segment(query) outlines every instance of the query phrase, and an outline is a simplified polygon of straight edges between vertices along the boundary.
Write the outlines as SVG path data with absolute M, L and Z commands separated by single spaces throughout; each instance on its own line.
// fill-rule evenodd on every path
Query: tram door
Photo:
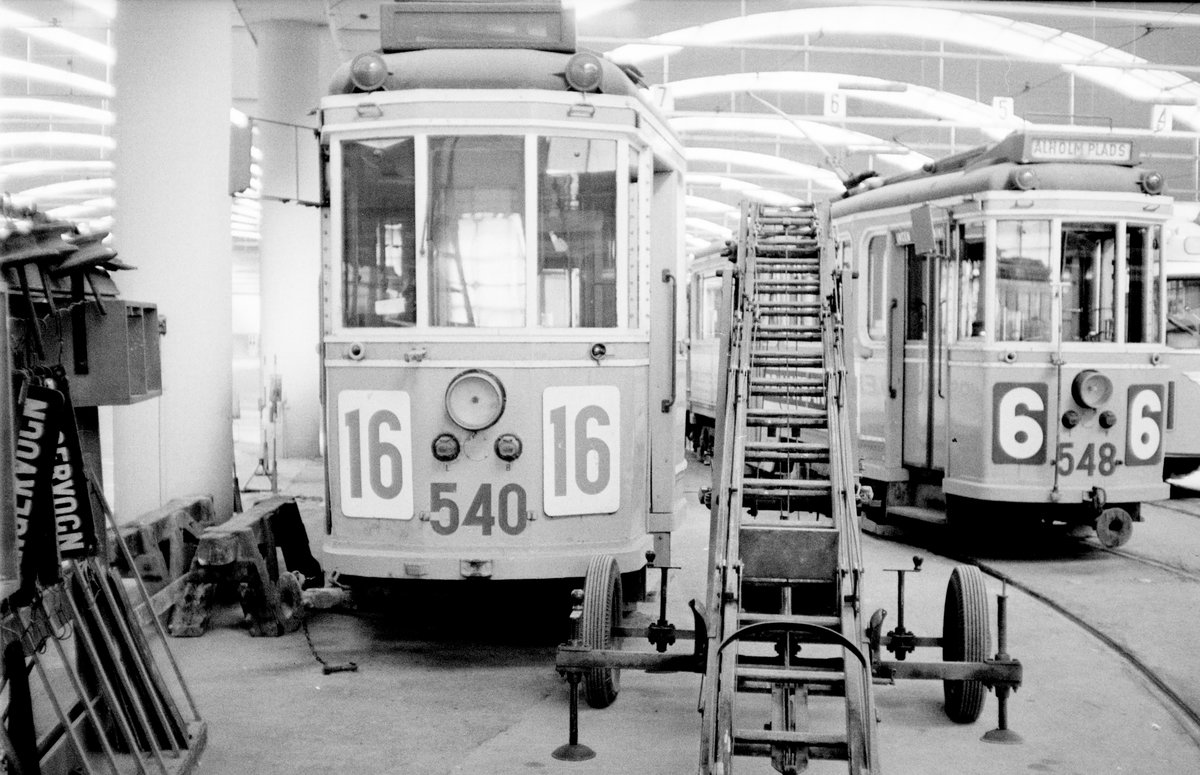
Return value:
M 903 411 L 904 419 L 902 461 L 906 467 L 946 470 L 946 432 L 949 388 L 948 381 L 947 327 L 949 319 L 951 274 L 943 259 L 944 255 L 940 241 L 932 251 L 919 252 L 915 245 L 904 246 L 904 291 L 905 297 Z

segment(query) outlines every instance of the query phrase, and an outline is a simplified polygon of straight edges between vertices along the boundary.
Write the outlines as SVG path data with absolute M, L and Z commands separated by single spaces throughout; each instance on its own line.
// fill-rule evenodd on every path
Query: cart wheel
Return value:
M 582 619 L 582 638 L 584 646 L 594 649 L 609 649 L 613 643 L 612 629 L 619 621 L 622 602 L 622 583 L 618 565 L 615 559 L 609 555 L 599 555 L 592 558 L 586 575 Z M 614 702 L 619 691 L 620 668 L 594 668 L 584 672 L 585 699 L 590 707 L 603 709 Z
M 948 585 L 944 608 L 943 627 L 943 661 L 978 662 L 987 659 L 990 642 L 987 593 L 982 572 L 975 566 L 959 565 L 952 572 Z M 986 689 L 982 681 L 975 680 L 957 681 L 943 681 L 946 716 L 956 723 L 972 723 L 980 717 L 986 695 Z
M 1131 536 L 1133 527 L 1132 517 L 1126 510 L 1116 507 L 1111 507 L 1103 510 L 1096 518 L 1095 529 L 1098 540 L 1106 548 L 1116 548 L 1125 544 Z

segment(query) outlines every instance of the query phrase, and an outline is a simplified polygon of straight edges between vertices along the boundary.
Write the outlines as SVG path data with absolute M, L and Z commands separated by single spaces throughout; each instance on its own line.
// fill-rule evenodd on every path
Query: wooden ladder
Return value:
M 802 771 L 810 759 L 845 760 L 852 773 L 878 771 L 871 672 L 864 650 L 858 591 L 862 572 L 842 343 L 841 277 L 829 238 L 828 209 L 806 206 L 786 208 L 744 203 L 734 272 L 726 276 L 722 314 L 722 353 L 725 375 L 718 400 L 708 595 L 709 643 L 702 700 L 701 772 L 731 775 L 739 756 L 770 756 L 775 770 L 788 775 Z

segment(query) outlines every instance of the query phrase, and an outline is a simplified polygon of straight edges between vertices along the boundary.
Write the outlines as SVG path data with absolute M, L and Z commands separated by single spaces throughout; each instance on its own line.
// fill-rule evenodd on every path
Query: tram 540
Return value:
M 631 74 L 592 54 L 575 52 L 572 19 L 555 3 L 506 4 L 499 12 L 474 4 L 384 4 L 382 51 L 363 54 L 341 67 L 320 107 L 324 167 L 322 389 L 328 445 L 326 565 L 345 581 L 368 579 L 599 579 L 587 589 L 610 608 L 625 583 L 642 581 L 647 549 L 669 559 L 669 537 L 681 510 L 682 406 L 676 339 L 682 247 L 682 151 L 651 99 Z

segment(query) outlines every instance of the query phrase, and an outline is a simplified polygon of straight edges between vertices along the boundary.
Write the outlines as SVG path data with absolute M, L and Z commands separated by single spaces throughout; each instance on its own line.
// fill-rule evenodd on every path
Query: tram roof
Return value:
M 1147 172 L 1141 168 L 1138 150 L 1133 137 L 1114 135 L 1072 135 L 1018 131 L 995 143 L 978 147 L 928 163 L 918 170 L 884 178 L 869 177 L 856 185 L 832 205 L 834 216 L 993 190 L 1026 190 L 1016 183 L 1015 173 L 1023 168 L 1036 165 L 1035 188 L 1043 190 L 1070 190 L 1145 193 L 1141 183 Z
M 572 55 L 567 53 L 525 49 L 495 48 L 436 48 L 380 54 L 387 65 L 388 75 L 380 90 L 393 91 L 420 89 L 532 89 L 554 91 L 572 91 L 565 78 L 566 65 Z M 623 68 L 599 56 L 603 76 L 597 92 L 629 96 L 640 96 L 641 89 Z M 336 70 L 329 88 L 329 94 L 348 94 L 360 91 L 352 82 L 350 76 L 351 62 L 345 62 Z
M 571 57 L 577 54 L 574 13 L 558 0 L 527 0 L 428 2 L 412 0 L 380 5 L 380 47 L 377 52 L 388 68 L 381 90 L 440 89 L 531 89 L 553 91 L 571 91 L 565 74 Z M 643 85 L 639 71 L 631 65 L 618 65 L 595 54 L 591 59 L 602 69 L 597 93 L 637 96 Z M 352 59 L 336 71 L 328 93 L 343 94 L 361 91 L 350 78 Z

